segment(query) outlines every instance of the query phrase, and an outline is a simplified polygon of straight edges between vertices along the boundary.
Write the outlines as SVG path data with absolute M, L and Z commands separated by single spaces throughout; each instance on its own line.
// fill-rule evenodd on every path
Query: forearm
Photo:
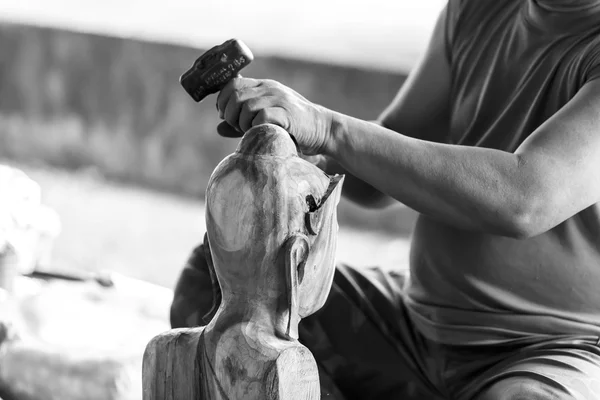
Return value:
M 335 113 L 333 118 L 331 139 L 325 153 L 336 160 L 351 173 L 376 188 L 421 213 L 459 228 L 509 236 L 523 236 L 523 226 L 530 219 L 528 196 L 534 183 L 532 176 L 521 164 L 517 155 L 496 150 L 434 143 L 408 137 L 371 123 Z
M 394 199 L 375 188 L 371 185 L 360 179 L 355 176 L 337 162 L 337 161 L 330 157 L 321 157 L 321 161 L 319 161 L 318 166 L 330 175 L 341 174 L 345 175 L 343 190 L 342 194 L 347 199 L 361 206 L 368 208 L 384 208 L 394 203 Z M 381 125 L 380 121 L 370 121 L 376 124 Z
M 395 200 L 361 179 L 356 177 L 336 161 L 330 157 L 326 157 L 322 163 L 319 163 L 319 167 L 323 169 L 327 173 L 331 175 L 338 174 L 345 174 L 343 190 L 343 196 L 349 200 L 361 206 L 368 208 L 383 208 L 395 203 Z

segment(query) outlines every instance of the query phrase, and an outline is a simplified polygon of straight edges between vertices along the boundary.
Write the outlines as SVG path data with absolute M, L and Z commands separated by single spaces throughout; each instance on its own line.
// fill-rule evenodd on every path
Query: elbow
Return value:
M 520 240 L 528 239 L 544 233 L 556 225 L 558 215 L 555 210 L 560 209 L 561 197 L 554 181 L 545 173 L 540 173 L 544 170 L 519 154 L 516 158 L 517 171 L 513 171 L 509 184 L 505 189 L 501 202 L 499 209 L 501 235 Z
M 386 195 L 381 194 L 377 196 L 372 196 L 367 198 L 363 198 L 359 200 L 354 198 L 354 202 L 358 205 L 366 209 L 373 210 L 380 210 L 385 209 L 398 202 L 394 199 Z
M 551 220 L 552 215 L 548 206 L 548 202 L 544 200 L 544 196 L 536 195 L 525 195 L 517 204 L 507 211 L 503 220 L 502 225 L 503 235 L 514 239 L 523 240 L 537 236 L 547 231 L 554 225 Z
M 534 218 L 529 214 L 516 214 L 504 225 L 502 234 L 513 239 L 522 240 L 528 239 L 543 233 L 544 231 L 538 223 L 534 222 Z

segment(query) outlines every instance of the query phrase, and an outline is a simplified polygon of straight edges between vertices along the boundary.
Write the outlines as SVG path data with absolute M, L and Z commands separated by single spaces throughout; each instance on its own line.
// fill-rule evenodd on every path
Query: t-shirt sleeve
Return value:
M 585 73 L 584 78 L 586 83 L 587 82 L 600 78 L 600 37 L 595 41 L 595 45 L 590 53 L 590 57 L 585 69 Z
M 444 29 L 445 41 L 446 54 L 449 61 L 452 61 L 453 47 L 455 42 L 456 34 L 460 12 L 460 6 L 461 0 L 448 0 L 447 4 L 444 11 L 445 13 Z
M 590 69 L 590 71 L 586 80 L 587 82 L 598 79 L 600 78 L 600 56 L 594 66 Z

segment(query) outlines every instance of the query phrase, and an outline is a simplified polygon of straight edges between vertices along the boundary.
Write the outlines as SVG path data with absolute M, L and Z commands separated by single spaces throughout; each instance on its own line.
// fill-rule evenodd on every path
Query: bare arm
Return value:
M 445 38 L 446 8 L 444 9 L 438 19 L 428 47 L 418 64 L 412 71 L 393 101 L 375 122 L 392 130 L 415 138 L 432 141 L 442 141 L 448 130 L 449 101 L 450 85 L 450 67 L 446 57 Z M 343 193 L 345 197 L 360 205 L 371 208 L 382 208 L 395 203 L 396 201 L 362 180 L 356 177 L 331 158 L 325 158 L 324 162 L 318 165 L 328 173 L 343 173 L 347 175 L 345 180 Z
M 600 200 L 600 180 L 597 175 L 600 162 L 600 80 L 589 81 L 572 100 L 528 137 L 514 153 L 491 149 L 444 144 L 413 138 L 372 123 L 333 112 L 310 102 L 292 90 L 274 81 L 264 81 L 243 78 L 231 81 L 226 91 L 221 91 L 219 109 L 225 109 L 227 123 L 243 126 L 270 123 L 277 124 L 295 136 L 305 154 L 324 154 L 333 158 L 352 174 L 381 191 L 421 213 L 460 228 L 513 237 L 527 237 L 542 233 Z
M 332 175 L 337 174 L 346 174 L 342 193 L 344 197 L 361 206 L 368 208 L 384 208 L 396 203 L 396 200 L 380 191 L 351 173 L 331 157 L 319 156 L 319 162 L 315 164 L 327 173 Z
M 336 160 L 346 170 L 375 188 L 421 213 L 459 228 L 519 238 L 534 236 L 546 231 L 600 200 L 600 180 L 596 172 L 600 169 L 600 80 L 593 80 L 584 85 L 573 99 L 529 136 L 514 153 L 492 149 L 443 144 L 447 129 L 449 77 L 448 65 L 443 63 L 438 75 L 422 72 L 427 69 L 422 65 L 413 75 L 404 94 L 400 94 L 382 118 L 383 126 L 337 113 L 312 103 L 291 89 L 273 81 L 245 79 L 233 80 L 219 94 L 218 104 L 227 123 L 244 128 L 264 123 L 278 124 L 296 137 L 301 148 L 308 154 L 323 154 Z M 428 90 L 443 93 L 440 97 L 425 95 L 426 103 L 413 103 L 410 94 L 418 81 L 428 81 L 425 77 L 441 79 Z M 425 58 L 446 55 L 442 44 L 434 40 Z M 420 112 L 421 116 L 412 123 L 409 116 Z M 433 122 L 416 122 L 434 115 Z M 444 58 L 433 58 L 441 62 Z
M 412 138 L 373 124 L 339 114 L 333 115 L 331 137 L 324 151 L 356 176 L 369 182 L 375 187 L 420 212 L 457 227 L 513 237 L 528 237 L 544 232 L 600 200 L 600 180 L 597 173 L 600 169 L 600 79 L 586 84 L 568 104 L 540 127 L 513 153 L 490 149 L 441 144 Z

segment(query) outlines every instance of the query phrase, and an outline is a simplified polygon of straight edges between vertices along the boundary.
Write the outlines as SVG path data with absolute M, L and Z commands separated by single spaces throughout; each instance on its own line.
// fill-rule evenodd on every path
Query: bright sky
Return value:
M 244 40 L 258 58 L 262 54 L 275 54 L 313 60 L 404 72 L 413 65 L 425 47 L 437 16 L 446 0 L 240 0 L 0 0 L 0 20 L 71 29 L 89 32 L 170 42 L 207 48 L 233 37 Z

